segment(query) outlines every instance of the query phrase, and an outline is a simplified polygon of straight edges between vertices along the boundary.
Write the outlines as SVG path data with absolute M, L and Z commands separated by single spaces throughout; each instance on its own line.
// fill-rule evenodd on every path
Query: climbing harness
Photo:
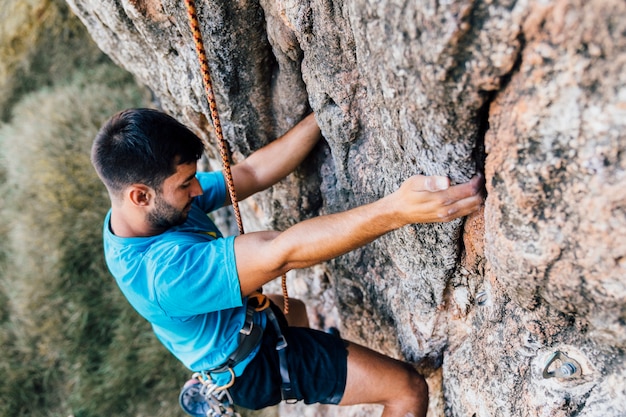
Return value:
M 227 186 L 233 208 L 238 229 L 240 234 L 244 234 L 244 230 L 231 171 L 228 145 L 224 137 L 215 98 L 211 76 L 201 31 L 194 0 L 185 0 L 190 27 L 192 32 L 197 55 L 200 64 L 202 77 L 210 112 L 218 143 L 225 174 Z M 281 285 L 283 296 L 283 310 L 286 315 L 289 311 L 289 299 L 286 281 L 286 274 L 281 277 Z
M 245 322 L 239 334 L 238 347 L 227 359 L 224 363 L 216 368 L 193 374 L 192 378 L 183 386 L 179 398 L 180 407 L 188 414 L 194 417 L 241 417 L 235 410 L 232 397 L 228 391 L 235 381 L 234 367 L 248 356 L 261 343 L 263 329 L 253 324 L 254 312 L 263 312 L 276 332 L 277 340 L 276 350 L 278 354 L 281 379 L 281 394 L 283 400 L 294 400 L 287 364 L 286 353 L 287 342 L 282 333 L 277 319 L 271 308 L 269 299 L 259 292 L 249 296 Z M 185 0 L 190 27 L 193 34 L 194 42 L 201 69 L 202 77 L 223 165 L 227 187 L 240 234 L 244 234 L 244 230 L 231 171 L 228 145 L 224 137 L 218 112 L 201 31 L 194 0 Z M 214 383 L 210 374 L 228 372 L 231 376 L 229 383 L 221 386 Z M 284 299 L 283 310 L 286 315 L 290 309 L 285 275 L 282 275 L 282 290 Z
M 179 404 L 186 413 L 194 417 L 241 417 L 235 410 L 233 400 L 228 390 L 234 383 L 235 377 L 233 367 L 247 357 L 260 342 L 263 334 L 262 329 L 254 325 L 253 318 L 258 308 L 249 303 L 246 309 L 246 317 L 243 325 L 239 333 L 238 347 L 221 366 L 206 371 L 194 373 L 191 379 L 184 384 L 179 396 Z M 213 382 L 210 374 L 226 372 L 230 374 L 230 382 L 221 386 Z

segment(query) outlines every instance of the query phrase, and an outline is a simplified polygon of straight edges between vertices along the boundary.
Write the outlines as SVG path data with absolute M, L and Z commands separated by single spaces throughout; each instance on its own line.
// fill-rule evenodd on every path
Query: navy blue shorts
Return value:
M 287 327 L 283 314 L 277 307 L 272 306 L 275 313 L 281 324 L 283 334 L 287 342 L 287 358 L 291 382 L 297 401 L 301 400 L 308 404 L 316 403 L 331 404 L 338 404 L 342 398 L 345 389 L 347 374 L 347 343 L 338 337 L 310 328 Z M 281 402 L 281 381 L 278 355 L 276 349 L 277 335 L 272 325 L 268 322 L 261 343 L 261 348 L 255 357 L 246 367 L 242 375 L 236 378 L 235 383 L 229 390 L 236 405 L 253 410 L 275 405 Z

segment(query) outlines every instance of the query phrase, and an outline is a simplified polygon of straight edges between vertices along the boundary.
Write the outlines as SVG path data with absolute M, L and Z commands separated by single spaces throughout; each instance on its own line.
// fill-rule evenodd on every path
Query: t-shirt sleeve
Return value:
M 196 176 L 204 192 L 203 195 L 196 197 L 195 203 L 206 213 L 213 211 L 220 208 L 224 205 L 226 198 L 226 193 L 227 189 L 224 177 L 222 171 L 214 171 L 210 172 L 198 172 Z
M 187 242 L 179 236 L 177 242 L 169 245 L 166 251 L 161 252 L 157 262 L 155 262 L 154 281 L 156 300 L 165 313 L 171 317 L 189 316 L 238 307 L 243 304 L 234 253 L 234 237 L 222 238 L 201 243 L 195 242 Z

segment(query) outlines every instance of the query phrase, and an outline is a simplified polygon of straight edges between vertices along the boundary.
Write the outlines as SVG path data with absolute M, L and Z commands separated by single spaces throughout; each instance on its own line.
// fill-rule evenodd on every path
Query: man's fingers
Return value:
M 480 195 L 482 189 L 484 185 L 484 178 L 479 174 L 473 177 L 469 182 L 462 184 L 455 185 L 448 188 L 445 192 L 449 199 L 450 203 L 466 198 L 477 195 Z
M 447 222 L 459 217 L 465 216 L 479 209 L 483 203 L 484 199 L 482 190 L 484 189 L 484 178 L 479 173 L 466 183 L 450 186 L 450 181 L 447 177 L 439 176 L 425 176 L 417 175 L 407 180 L 406 185 L 402 190 L 409 194 L 402 194 L 410 212 L 408 216 L 411 223 Z
M 456 218 L 463 217 L 479 209 L 484 204 L 484 196 L 482 191 L 484 187 L 484 177 L 480 174 L 473 177 L 469 182 L 453 186 L 440 193 L 445 195 L 444 206 L 437 212 L 442 222 L 450 221 Z
M 446 207 L 446 211 L 440 217 L 448 219 L 442 221 L 449 221 L 455 218 L 463 217 L 477 210 L 481 207 L 483 203 L 483 199 L 481 195 L 476 195 L 457 201 L 450 205 Z
M 424 186 L 425 190 L 430 191 L 439 191 L 448 189 L 450 185 L 450 181 L 447 177 L 439 176 L 427 176 L 424 181 Z
M 456 189 L 462 192 L 473 190 L 477 192 L 484 186 L 484 177 L 479 172 L 466 183 L 450 186 L 450 178 L 443 176 L 426 176 L 418 175 L 414 177 L 416 181 L 422 180 L 421 187 L 418 182 L 417 187 L 425 191 L 429 191 L 433 192 L 442 191 L 450 189 Z

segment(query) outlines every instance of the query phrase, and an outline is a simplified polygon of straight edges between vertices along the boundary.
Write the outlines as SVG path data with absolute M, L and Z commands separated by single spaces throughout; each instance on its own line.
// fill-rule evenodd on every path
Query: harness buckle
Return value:
M 288 346 L 287 342 L 285 338 L 282 334 L 280 334 L 276 345 L 276 350 L 278 351 L 283 349 L 287 347 Z
M 240 329 L 240 333 L 246 336 L 249 336 L 251 333 L 253 329 L 254 325 L 253 321 L 250 320 L 245 322 L 243 327 Z
M 246 309 L 246 314 L 243 326 L 240 330 L 240 334 L 245 335 L 243 336 L 248 336 L 250 335 L 252 331 L 254 326 L 253 319 L 255 311 L 255 309 L 250 306 L 249 305 Z

